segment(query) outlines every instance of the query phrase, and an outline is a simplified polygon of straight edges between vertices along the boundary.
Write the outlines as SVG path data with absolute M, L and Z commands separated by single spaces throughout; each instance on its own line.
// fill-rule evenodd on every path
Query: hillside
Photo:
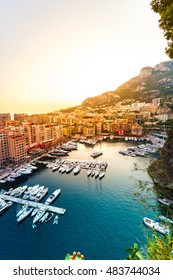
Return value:
M 150 175 L 156 183 L 162 186 L 167 187 L 171 189 L 173 189 L 173 129 L 171 129 L 168 134 L 168 138 L 163 148 L 161 150 L 158 159 L 152 162 L 148 169 L 148 171 Z
M 113 105 L 120 101 L 125 99 L 129 99 L 138 100 L 144 102 L 150 102 L 154 98 L 162 98 L 166 100 L 168 96 L 173 97 L 173 61 L 167 61 L 156 65 L 154 68 L 148 66 L 141 69 L 139 76 L 133 78 L 119 87 L 114 91 L 109 91 L 97 96 L 88 98 L 82 102 L 82 106 L 88 106 L 92 107 L 106 105 Z

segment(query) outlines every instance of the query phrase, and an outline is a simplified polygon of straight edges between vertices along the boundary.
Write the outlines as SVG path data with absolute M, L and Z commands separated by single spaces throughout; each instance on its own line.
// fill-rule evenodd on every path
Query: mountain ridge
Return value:
M 135 101 L 139 101 L 150 102 L 154 98 L 161 98 L 163 99 L 170 95 L 173 96 L 173 62 L 171 59 L 170 61 L 162 62 L 158 64 L 154 67 L 147 66 L 142 68 L 139 75 L 130 79 L 130 80 L 124 83 L 115 90 L 106 92 L 101 94 L 94 97 L 90 97 L 86 99 L 82 102 L 81 106 L 88 106 L 93 107 L 105 105 L 106 106 L 115 105 L 116 103 L 125 99 L 131 99 Z

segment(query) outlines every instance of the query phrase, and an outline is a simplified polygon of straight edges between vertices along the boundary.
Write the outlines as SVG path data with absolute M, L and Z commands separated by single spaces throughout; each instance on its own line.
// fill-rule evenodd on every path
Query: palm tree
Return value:
M 129 248 L 125 251 L 130 252 L 129 256 L 126 257 L 126 260 L 142 260 L 144 259 L 142 255 L 138 250 L 138 244 L 134 243 L 134 247 L 133 248 Z

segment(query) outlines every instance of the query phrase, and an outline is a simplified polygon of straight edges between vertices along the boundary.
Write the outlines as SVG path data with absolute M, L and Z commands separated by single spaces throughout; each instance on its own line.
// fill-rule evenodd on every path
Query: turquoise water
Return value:
M 137 190 L 136 188 L 138 180 L 150 180 L 147 173 L 143 171 L 134 171 L 134 163 L 136 163 L 142 168 L 146 168 L 149 162 L 150 158 L 129 157 L 119 154 L 119 150 L 133 144 L 117 142 L 113 143 L 103 142 L 95 146 L 95 150 L 102 149 L 103 155 L 96 160 L 104 160 L 108 162 L 106 176 L 101 180 L 86 177 L 86 170 L 82 170 L 76 177 L 72 174 L 60 174 L 58 171 L 54 172 L 47 168 L 41 169 L 23 181 L 18 185 L 31 185 L 40 184 L 49 187 L 49 194 L 58 188 L 61 188 L 61 196 L 52 204 L 58 207 L 62 207 L 66 209 L 65 216 L 59 215 L 59 221 L 58 225 L 53 225 L 52 221 L 46 224 L 37 224 L 36 228 L 32 229 L 32 218 L 29 217 L 17 225 L 16 218 L 17 205 L 13 204 L 11 208 L 0 217 L 0 259 L 9 260 L 9 259 L 20 260 L 34 259 L 39 260 L 59 260 L 64 259 L 65 255 L 74 251 L 79 251 L 84 255 L 86 260 L 103 260 L 124 259 L 127 255 L 126 249 L 133 246 L 136 241 L 140 247 L 145 246 L 146 238 L 146 229 L 142 222 L 143 216 L 154 217 L 157 213 L 153 209 L 138 201 L 134 201 L 133 195 Z M 78 143 L 78 151 L 71 152 L 68 158 L 81 159 L 92 159 L 90 155 L 94 149 Z M 157 205 L 156 197 L 153 190 L 149 203 Z

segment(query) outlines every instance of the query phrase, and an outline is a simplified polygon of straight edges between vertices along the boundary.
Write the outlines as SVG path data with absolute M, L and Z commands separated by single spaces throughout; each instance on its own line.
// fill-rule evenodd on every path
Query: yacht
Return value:
M 91 157 L 95 158 L 98 157 L 103 154 L 101 151 L 96 151 L 92 153 L 91 156 Z
M 41 219 L 44 214 L 46 213 L 46 209 L 44 208 L 40 209 L 39 209 L 33 220 L 33 224 L 34 224 Z
M 46 223 L 50 221 L 54 215 L 54 213 L 50 212 L 52 213 L 48 213 L 48 215 L 46 219 L 45 220 Z
M 38 169 L 37 168 L 36 166 L 31 164 L 27 164 L 26 168 L 34 170 Z
M 105 172 L 103 171 L 102 170 L 99 174 L 99 178 L 100 180 L 105 176 Z
M 21 176 L 21 174 L 16 172 L 14 172 L 10 174 L 10 178 L 11 178 L 15 179 Z
M 57 214 L 54 219 L 53 224 L 58 224 L 59 217 L 58 214 Z
M 81 170 L 82 169 L 78 166 L 76 166 L 73 171 L 74 173 L 74 175 L 80 174 L 79 173 Z
M 31 168 L 30 170 L 25 168 L 22 168 L 17 171 L 23 175 L 28 175 L 32 173 Z
M 52 168 L 52 172 L 53 172 L 59 169 L 60 168 L 60 164 L 55 164 Z
M 16 216 L 17 218 L 27 209 L 28 205 L 23 205 L 20 210 L 16 213 Z
M 29 214 L 33 211 L 33 207 L 29 206 L 26 207 L 26 208 L 22 213 L 17 219 L 17 222 L 19 222 L 26 218 L 28 215 L 29 217 Z
M 164 198 L 162 199 L 158 199 L 159 202 L 164 205 L 169 206 L 167 207 L 173 206 L 173 200 L 167 199 L 168 198 Z
M 1 178 L 0 183 L 6 183 L 6 180 L 2 179 Z
M 2 199 L 0 197 L 0 214 L 4 211 L 8 209 L 12 204 L 12 202 L 6 202 Z
M 38 221 L 42 223 L 45 222 L 45 221 L 48 217 L 49 216 L 49 212 L 47 212 L 41 217 L 42 218 Z
M 12 178 L 10 176 L 6 178 L 6 181 L 9 182 L 14 182 L 15 180 L 16 179 Z
M 37 208 L 36 208 L 32 211 L 31 216 L 32 217 L 37 214 L 37 213 L 39 209 Z
M 63 166 L 61 170 L 61 172 L 62 174 L 66 172 L 67 167 L 65 166 Z
M 26 184 L 25 186 L 21 186 L 16 188 L 11 191 L 10 195 L 16 197 L 18 197 L 23 194 L 26 190 L 28 186 Z
M 100 171 L 98 170 L 96 170 L 95 173 L 95 178 L 96 180 L 99 176 Z
M 161 221 L 168 223 L 173 224 L 173 220 L 162 215 L 160 215 L 159 218 Z
M 56 190 L 49 196 L 45 202 L 46 205 L 49 205 L 57 198 L 61 191 L 61 189 L 58 189 Z
M 90 169 L 89 170 L 88 168 L 87 173 L 88 178 L 91 174 L 92 170 Z
M 165 226 L 166 225 L 161 225 L 159 222 L 146 217 L 143 220 L 144 224 L 154 230 L 158 231 L 160 233 L 165 235 L 166 234 L 170 234 L 170 230 L 169 227 Z
M 73 169 L 73 166 L 68 166 L 66 170 L 67 175 L 69 172 L 70 174 Z
M 37 201 L 41 201 L 45 196 L 48 192 L 48 188 L 44 188 L 44 189 L 39 191 L 36 195 L 35 197 Z

